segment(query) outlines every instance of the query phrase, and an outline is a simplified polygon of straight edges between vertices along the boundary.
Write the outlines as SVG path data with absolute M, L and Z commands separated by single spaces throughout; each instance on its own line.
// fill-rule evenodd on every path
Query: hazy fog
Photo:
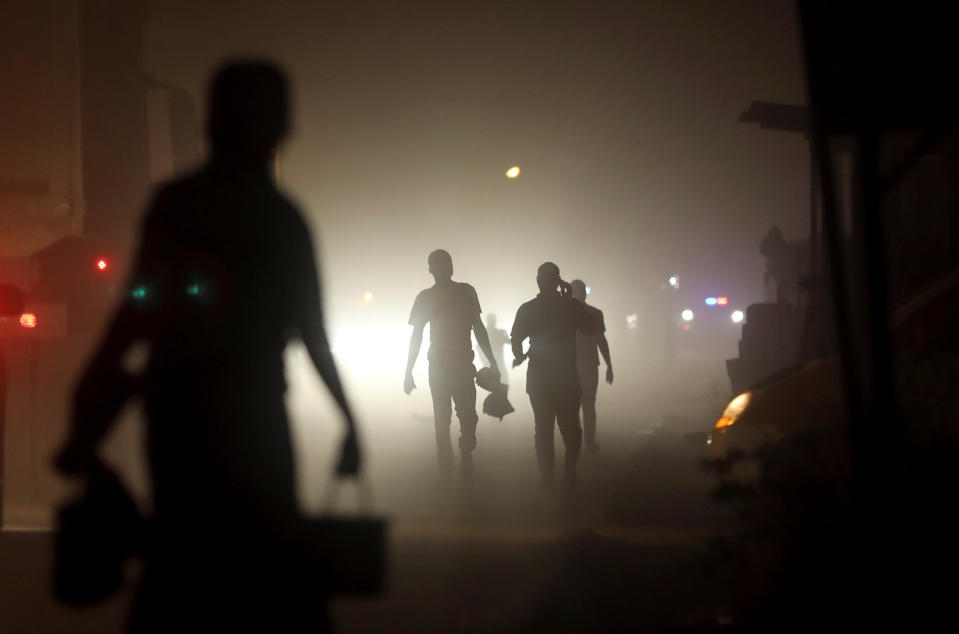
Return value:
M 416 376 L 420 389 L 409 399 L 400 391 L 408 333 L 406 318 L 415 293 L 431 284 L 425 255 L 440 246 L 452 252 L 457 278 L 475 285 L 484 311 L 496 313 L 507 329 L 519 304 L 535 294 L 535 266 L 548 259 L 557 262 L 565 279 L 583 278 L 592 288 L 591 302 L 605 310 L 618 384 L 600 392 L 600 408 L 624 422 L 667 413 L 674 398 L 680 411 L 709 415 L 710 389 L 726 393 L 723 358 L 734 356 L 738 330 L 731 327 L 712 348 L 698 350 L 671 372 L 655 367 L 643 338 L 626 331 L 625 316 L 701 307 L 706 294 L 722 294 L 740 309 L 763 298 L 763 261 L 757 250 L 759 239 L 774 224 L 792 238 L 807 233 L 808 150 L 801 136 L 767 131 L 736 120 L 753 99 L 803 104 L 804 90 L 793 9 L 789 2 L 553 2 L 541 11 L 511 2 L 470 7 L 456 3 L 423 3 L 207 2 L 165 0 L 150 3 L 146 58 L 147 73 L 193 92 L 202 113 L 206 75 L 220 60 L 237 55 L 265 55 L 280 61 L 293 77 L 296 128 L 282 155 L 282 183 L 311 221 L 323 272 L 328 323 L 353 395 L 371 431 L 409 424 L 414 415 L 431 415 L 423 354 Z M 303 416 L 329 419 L 310 370 L 292 370 L 292 397 Z M 662 281 L 673 272 L 683 279 L 676 306 L 659 308 Z M 525 368 L 513 373 L 514 420 L 530 416 L 522 384 Z M 503 173 L 514 164 L 523 169 L 518 179 L 508 180 Z

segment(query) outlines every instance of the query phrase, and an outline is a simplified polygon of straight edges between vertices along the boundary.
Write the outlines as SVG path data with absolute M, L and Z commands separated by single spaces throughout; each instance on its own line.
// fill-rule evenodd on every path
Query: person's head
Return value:
M 560 272 L 558 266 L 551 262 L 546 262 L 539 266 L 537 273 L 537 285 L 542 293 L 547 293 L 556 292 L 558 286 L 560 282 Z
M 774 257 L 783 252 L 787 245 L 781 230 L 778 226 L 774 226 L 767 233 L 760 242 L 759 250 L 762 255 L 768 259 Z
M 580 301 L 585 301 L 587 296 L 586 287 L 585 283 L 581 280 L 577 279 L 570 282 L 572 293 L 572 297 Z
M 283 71 L 273 62 L 255 59 L 229 61 L 217 69 L 209 85 L 207 130 L 213 149 L 215 160 L 240 163 L 266 163 L 289 130 L 289 83 Z
M 488 329 L 492 329 L 496 328 L 497 322 L 497 316 L 493 313 L 488 313 L 486 321 L 486 325 Z
M 428 263 L 429 271 L 438 282 L 451 279 L 453 272 L 453 266 L 452 259 L 449 253 L 442 249 L 437 249 L 429 254 L 428 259 Z

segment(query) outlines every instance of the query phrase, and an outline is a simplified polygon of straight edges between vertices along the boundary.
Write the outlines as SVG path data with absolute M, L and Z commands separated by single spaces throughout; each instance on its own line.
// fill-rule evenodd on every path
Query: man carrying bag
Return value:
M 292 440 L 286 413 L 283 353 L 291 338 L 299 337 L 342 413 L 345 431 L 337 472 L 340 477 L 357 476 L 361 466 L 358 433 L 333 360 L 325 330 L 312 240 L 301 214 L 277 188 L 269 171 L 276 148 L 288 131 L 289 86 L 283 72 L 270 61 L 246 60 L 224 64 L 210 83 L 208 128 L 213 158 L 197 172 L 161 186 L 148 209 L 127 290 L 78 385 L 71 434 L 57 459 L 57 467 L 67 475 L 86 476 L 109 423 L 106 414 L 135 388 L 143 400 L 146 417 L 146 450 L 152 489 L 153 513 L 144 550 L 146 563 L 128 626 L 129 632 L 230 631 L 292 632 L 307 623 L 314 632 L 330 631 L 324 595 L 346 588 L 379 588 L 381 580 L 339 582 L 351 568 L 334 562 L 341 552 L 352 552 L 357 566 L 382 557 L 382 524 L 305 520 L 297 503 Z M 150 351 L 144 368 L 135 381 L 117 381 L 124 360 L 137 345 Z M 94 405 L 110 392 L 109 407 Z M 310 553 L 304 543 L 323 545 Z

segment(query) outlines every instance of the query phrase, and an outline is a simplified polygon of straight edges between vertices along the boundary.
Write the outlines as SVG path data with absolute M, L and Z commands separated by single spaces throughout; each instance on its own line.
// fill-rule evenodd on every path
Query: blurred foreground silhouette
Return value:
M 147 446 L 154 509 L 145 546 L 147 565 L 132 612 L 131 632 L 288 630 L 305 623 L 315 632 L 329 628 L 320 586 L 331 582 L 295 573 L 304 556 L 295 537 L 303 524 L 296 500 L 291 438 L 284 404 L 285 380 L 282 354 L 291 337 L 299 336 L 344 415 L 346 435 L 338 470 L 340 475 L 356 475 L 360 465 L 354 423 L 329 348 L 322 317 L 318 276 L 309 231 L 298 210 L 276 189 L 269 172 L 274 150 L 288 133 L 288 84 L 282 72 L 268 61 L 239 61 L 221 67 L 211 83 L 208 127 L 213 158 L 197 173 L 159 188 L 148 209 L 127 292 L 77 387 L 70 438 L 56 461 L 60 471 L 85 478 L 98 471 L 96 450 L 123 401 L 137 393 L 144 399 L 147 424 Z M 149 352 L 143 372 L 131 375 L 123 365 L 134 346 L 145 346 Z

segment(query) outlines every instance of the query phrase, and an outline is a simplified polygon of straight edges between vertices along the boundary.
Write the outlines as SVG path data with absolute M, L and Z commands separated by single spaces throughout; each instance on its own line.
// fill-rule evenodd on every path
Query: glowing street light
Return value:
M 667 280 L 670 287 L 674 289 L 678 288 L 679 284 L 679 277 L 676 275 L 671 275 Z
M 520 168 L 517 166 L 513 166 L 507 170 L 505 174 L 507 178 L 514 179 L 518 177 L 520 173 Z
M 694 312 L 690 309 L 686 309 L 682 311 L 681 316 L 684 321 L 689 322 L 694 319 Z
M 731 315 L 731 320 L 736 324 L 740 323 L 744 320 L 745 316 L 742 310 L 734 310 Z
M 368 291 L 366 292 L 365 292 L 363 296 L 363 300 L 365 303 L 369 303 L 373 301 L 373 296 L 372 292 Z

